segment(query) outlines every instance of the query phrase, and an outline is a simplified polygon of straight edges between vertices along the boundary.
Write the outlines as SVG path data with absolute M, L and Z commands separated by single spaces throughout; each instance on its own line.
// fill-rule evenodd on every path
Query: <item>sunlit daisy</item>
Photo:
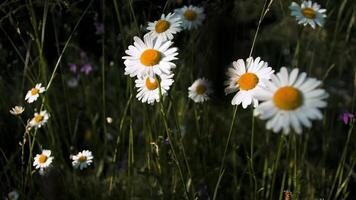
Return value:
M 30 125 L 31 127 L 40 128 L 44 125 L 45 125 L 49 118 L 49 115 L 46 110 L 44 110 L 39 113 L 35 113 L 34 116 L 30 122 Z
M 194 82 L 188 89 L 188 97 L 192 99 L 195 103 L 201 103 L 206 101 L 210 99 L 210 95 L 211 95 L 213 91 L 212 92 L 211 82 L 204 78 L 200 78 L 195 81 Z
M 271 129 L 275 132 L 282 130 L 285 134 L 289 133 L 292 127 L 297 134 L 302 133 L 302 127 L 304 126 L 310 128 L 312 125 L 310 120 L 321 120 L 323 116 L 320 109 L 327 106 L 326 99 L 328 95 L 324 89 L 319 88 L 322 82 L 314 78 L 308 78 L 306 73 L 300 73 L 297 68 L 293 69 L 289 74 L 286 68 L 282 67 L 279 73 L 271 76 L 271 81 L 266 82 L 266 88 L 258 92 L 258 99 L 264 101 L 256 108 L 255 112 L 262 120 L 268 120 L 266 124 L 266 129 Z
M 160 20 L 148 23 L 148 27 L 147 30 L 151 31 L 147 33 L 147 34 L 154 38 L 160 39 L 160 40 L 164 41 L 173 39 L 173 35 L 181 31 L 181 27 L 180 24 L 182 23 L 180 18 L 174 13 L 169 13 L 166 17 L 163 13 L 161 16 Z
M 258 57 L 254 60 L 255 59 L 251 58 L 246 59 L 246 63 L 243 59 L 236 60 L 238 61 L 233 62 L 233 66 L 229 68 L 227 73 L 226 73 L 229 78 L 224 84 L 228 86 L 225 89 L 225 93 L 228 94 L 238 91 L 235 95 L 231 102 L 233 105 L 237 105 L 242 104 L 243 109 L 252 104 L 255 108 L 258 104 L 258 100 L 255 98 L 256 92 L 264 86 L 264 82 L 270 79 L 270 77 L 274 72 L 271 67 L 268 67 L 268 63 L 263 61 Z
M 175 12 L 181 17 L 182 21 L 182 25 L 183 29 L 192 30 L 190 29 L 195 29 L 200 26 L 201 26 L 204 19 L 205 19 L 204 8 L 190 5 L 189 7 L 185 6 L 179 9 L 176 9 Z
M 142 103 L 145 103 L 152 104 L 155 102 L 159 102 L 160 98 L 159 87 L 159 83 L 157 79 L 147 75 L 145 76 L 138 77 L 138 78 L 135 82 L 137 89 L 138 87 L 138 92 L 136 96 L 138 100 L 142 101 Z M 174 74 L 170 74 L 172 75 L 162 75 L 160 76 L 161 92 L 163 96 L 166 96 L 168 91 L 170 87 L 174 81 L 173 78 Z
M 176 47 L 170 47 L 174 43 L 171 41 L 167 41 L 163 42 L 160 40 L 155 40 L 153 37 L 146 34 L 143 41 L 138 37 L 134 36 L 134 45 L 130 45 L 125 52 L 128 56 L 123 56 L 125 66 L 125 75 L 130 75 L 131 77 L 138 76 L 143 76 L 147 74 L 153 77 L 155 74 L 159 75 L 166 74 L 170 74 L 172 69 L 177 66 L 171 61 L 178 59 L 175 57 L 178 55 Z
M 46 150 L 44 149 L 41 154 L 37 154 L 34 159 L 33 165 L 36 169 L 40 169 L 40 174 L 43 174 L 44 170 L 49 167 L 50 167 L 54 158 L 51 156 L 51 152 L 50 150 Z
M 92 164 L 93 160 L 93 156 L 91 151 L 87 150 L 83 150 L 83 151 L 78 153 L 77 155 L 73 155 L 72 158 L 73 161 L 72 162 L 73 167 L 77 169 L 79 168 L 81 170 L 85 168 L 86 168 Z
M 45 88 L 41 86 L 43 85 L 41 83 L 37 83 L 35 87 L 28 91 L 25 97 L 25 99 L 28 103 L 32 103 L 32 102 L 36 101 L 39 96 L 39 94 L 44 92 L 45 90 Z
M 316 28 L 316 24 L 322 27 L 325 21 L 326 16 L 325 11 L 326 13 L 326 9 L 321 9 L 319 4 L 315 3 L 311 1 L 303 1 L 301 5 L 298 4 L 294 2 L 288 7 L 291 11 L 291 15 L 296 17 L 298 24 L 303 24 L 305 27 L 308 23 L 312 28 Z
M 24 107 L 20 106 L 17 106 L 13 107 L 10 111 L 10 113 L 13 115 L 21 115 L 24 111 L 25 110 Z

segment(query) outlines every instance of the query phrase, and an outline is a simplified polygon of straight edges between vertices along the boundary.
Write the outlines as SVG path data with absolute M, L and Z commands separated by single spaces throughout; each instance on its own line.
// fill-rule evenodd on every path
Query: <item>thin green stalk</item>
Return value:
M 327 200 L 329 200 L 331 199 L 335 188 L 337 184 L 337 180 L 341 179 L 342 177 L 339 175 L 343 173 L 342 172 L 344 168 L 347 153 L 350 140 L 352 133 L 353 127 L 353 123 L 351 123 L 348 133 L 346 141 L 344 147 L 339 163 L 335 176 L 333 182 L 330 192 L 329 192 Z M 340 186 L 339 184 L 338 186 Z
M 233 129 L 233 125 L 234 126 L 237 113 L 238 106 L 235 106 L 234 108 L 232 120 L 230 126 L 227 140 L 225 146 L 222 160 L 220 165 L 219 172 L 219 177 L 215 186 L 213 197 L 213 200 L 215 200 L 217 196 L 218 187 L 219 187 L 221 179 L 222 179 L 223 175 L 224 167 L 226 156 L 227 151 L 229 146 L 230 141 Z
M 175 148 L 173 144 L 173 138 L 171 134 L 169 129 L 168 124 L 166 113 L 164 108 L 162 91 L 161 84 L 161 82 L 158 77 L 157 78 L 159 84 L 159 88 L 160 102 L 159 100 L 160 108 L 160 112 L 162 116 L 166 133 L 169 141 L 170 147 L 172 151 L 174 161 L 178 169 L 179 174 L 183 185 L 184 187 L 185 194 L 187 199 L 190 199 L 189 192 L 186 184 L 185 181 L 178 157 L 176 153 Z

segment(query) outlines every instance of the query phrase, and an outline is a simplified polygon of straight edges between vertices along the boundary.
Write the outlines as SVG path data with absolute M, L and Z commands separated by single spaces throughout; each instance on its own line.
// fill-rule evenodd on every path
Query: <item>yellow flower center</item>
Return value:
M 44 117 L 41 115 L 36 115 L 34 119 L 36 123 L 40 123 L 43 119 Z
M 150 78 L 147 78 L 145 83 L 148 90 L 154 90 L 158 88 L 158 82 L 155 78 L 153 82 L 151 82 Z
M 273 100 L 276 106 L 281 109 L 284 110 L 292 110 L 296 109 L 302 105 L 303 99 L 302 94 L 299 89 L 290 86 L 286 86 L 278 89 L 275 93 L 273 97 Z
M 259 80 L 257 76 L 253 73 L 248 72 L 244 74 L 239 78 L 238 83 L 240 87 L 241 90 L 250 90 L 254 88 L 255 88 L 258 83 Z
M 157 33 L 161 33 L 166 31 L 170 26 L 170 23 L 168 21 L 164 20 L 159 20 L 156 24 L 155 26 L 155 30 Z
M 39 89 L 35 88 L 32 88 L 31 91 L 31 95 L 35 95 L 39 93 Z
M 306 18 L 310 19 L 314 19 L 316 16 L 316 12 L 311 8 L 304 8 L 303 10 L 302 8 L 302 13 Z
M 38 162 L 41 164 L 45 163 L 47 159 L 47 156 L 43 154 L 42 153 L 39 157 Z
M 154 66 L 154 65 L 158 64 L 161 58 L 161 56 L 160 52 L 154 49 L 146 49 L 141 55 L 140 60 L 142 64 L 148 67 Z
M 82 156 L 79 157 L 78 160 L 81 164 L 82 163 L 86 161 L 87 159 L 87 157 L 82 155 Z
M 196 88 L 196 93 L 200 95 L 204 94 L 206 90 L 206 87 L 203 85 L 198 85 Z
M 189 9 L 185 11 L 184 16 L 188 21 L 194 21 L 197 17 L 197 13 L 194 11 Z

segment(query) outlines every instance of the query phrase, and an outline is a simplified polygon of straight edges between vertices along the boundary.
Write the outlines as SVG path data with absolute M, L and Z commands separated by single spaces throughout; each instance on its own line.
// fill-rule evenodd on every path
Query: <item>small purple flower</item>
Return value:
M 95 34 L 98 35 L 104 34 L 105 30 L 104 28 L 104 24 L 96 22 L 94 23 L 96 30 Z
M 339 117 L 339 118 L 346 126 L 353 118 L 354 120 L 355 115 L 349 112 L 344 112 L 346 113 L 342 113 Z
M 69 63 L 68 66 L 69 66 L 69 70 L 73 73 L 76 73 L 77 71 L 77 65 L 73 63 Z
M 90 74 L 93 69 L 91 64 L 89 63 L 87 63 L 82 66 L 80 71 L 82 72 L 86 75 Z

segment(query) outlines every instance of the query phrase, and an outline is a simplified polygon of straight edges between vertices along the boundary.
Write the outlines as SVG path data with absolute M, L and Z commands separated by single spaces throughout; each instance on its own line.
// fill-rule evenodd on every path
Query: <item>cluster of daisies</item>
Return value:
M 322 112 L 319 110 L 327 105 L 325 99 L 329 96 L 324 89 L 319 88 L 322 82 L 314 78 L 309 78 L 305 72 L 299 72 L 298 67 L 288 72 L 287 68 L 282 67 L 278 73 L 274 74 L 274 70 L 258 57 L 254 59 L 251 57 L 245 60 L 241 59 L 233 62 L 227 73 L 228 79 L 226 83 L 225 94 L 236 93 L 231 102 L 234 105 L 241 105 L 245 109 L 251 104 L 255 109 L 254 113 L 262 119 L 267 120 L 266 128 L 278 132 L 282 131 L 287 134 L 292 129 L 297 133 L 302 133 L 302 127 L 311 127 L 311 120 L 322 119 Z M 187 29 L 196 28 L 201 24 L 205 17 L 203 8 L 191 6 L 185 6 L 166 16 L 162 15 L 160 20 L 148 23 L 148 28 L 149 32 L 144 36 L 143 41 L 138 37 L 134 37 L 134 44 L 128 47 L 126 54 L 128 55 L 123 57 L 125 66 L 125 74 L 138 79 L 135 82 L 138 89 L 137 98 L 144 103 L 152 104 L 160 100 L 160 94 L 165 95 L 174 81 L 172 71 L 176 66 L 172 61 L 177 59 L 177 48 L 172 47 L 174 35 L 182 29 Z M 321 9 L 319 5 L 310 1 L 305 1 L 300 5 L 294 2 L 290 6 L 291 14 L 296 17 L 299 24 L 308 25 L 314 28 L 318 25 L 323 27 L 326 9 Z M 188 89 L 188 97 L 198 104 L 208 100 L 213 92 L 211 82 L 204 78 L 198 78 Z
M 37 169 L 38 169 L 40 174 L 43 175 L 46 171 L 46 170 L 52 166 L 52 164 L 54 157 L 50 155 L 52 155 L 52 154 L 51 150 L 43 149 L 41 153 L 42 154 L 37 154 L 34 159 L 33 166 Z M 75 155 L 70 156 L 72 160 L 72 165 L 75 169 L 79 169 L 82 170 L 88 167 L 92 164 L 94 158 L 91 151 L 87 150 L 82 150 L 84 151 L 79 152 Z
M 44 149 L 41 153 L 36 155 L 34 159 L 33 166 L 37 169 L 42 176 L 47 168 L 51 167 L 54 157 L 50 155 L 53 153 L 50 150 Z M 71 155 L 72 162 L 72 166 L 81 170 L 90 166 L 93 161 L 93 157 L 92 152 L 87 150 L 84 150 L 76 155 Z M 34 117 L 27 122 L 26 128 L 29 130 L 33 128 L 37 129 L 40 128 L 46 124 L 50 116 L 46 110 L 42 110 L 39 112 L 35 112 Z M 42 87 L 42 83 L 38 83 L 26 93 L 25 99 L 28 103 L 32 103 L 36 102 L 40 95 L 46 91 L 46 87 Z M 16 106 L 9 111 L 13 115 L 20 115 L 25 111 L 24 107 L 20 106 Z
M 174 35 L 184 29 L 188 30 L 195 29 L 201 25 L 205 17 L 204 10 L 203 8 L 190 5 L 175 10 L 175 12 L 164 15 L 163 13 L 159 20 L 153 22 L 149 22 L 147 28 L 148 32 L 144 35 L 143 40 L 137 36 L 133 38 L 134 40 L 134 44 L 129 46 L 125 52 L 127 55 L 123 57 L 125 66 L 125 75 L 129 75 L 131 77 L 136 77 L 135 85 L 138 90 L 136 98 L 144 103 L 153 104 L 160 101 L 160 96 L 166 96 L 170 88 L 174 81 L 173 79 L 174 75 L 173 70 L 177 66 L 172 61 L 177 60 L 178 50 L 177 48 L 172 46 L 173 44 Z

